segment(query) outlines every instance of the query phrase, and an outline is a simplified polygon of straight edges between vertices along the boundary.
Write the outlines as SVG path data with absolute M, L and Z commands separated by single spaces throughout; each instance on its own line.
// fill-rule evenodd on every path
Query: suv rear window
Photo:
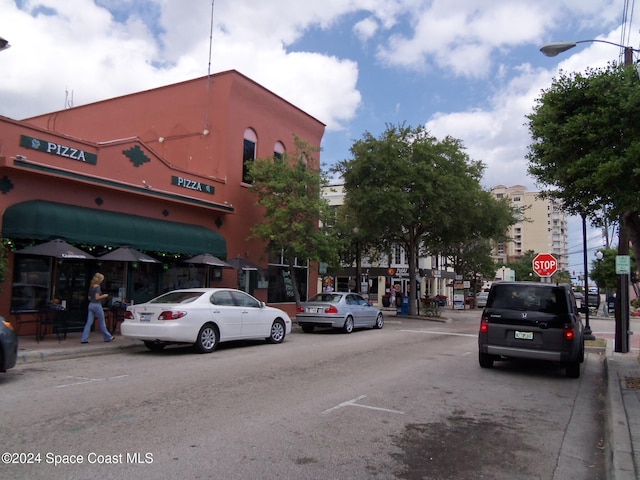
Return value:
M 534 311 L 545 313 L 558 314 L 569 311 L 565 293 L 563 288 L 541 284 L 540 286 L 509 284 L 502 285 L 495 284 L 487 302 L 487 307 L 497 309 L 502 309 Z

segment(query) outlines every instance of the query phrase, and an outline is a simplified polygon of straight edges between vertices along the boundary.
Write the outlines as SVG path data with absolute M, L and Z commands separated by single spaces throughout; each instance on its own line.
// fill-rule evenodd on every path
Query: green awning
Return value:
M 119 213 L 38 200 L 33 200 L 16 204 L 7 208 L 3 216 L 2 231 L 3 238 L 18 239 L 49 240 L 60 237 L 68 242 L 92 245 L 119 246 L 128 245 L 140 250 L 193 255 L 208 253 L 225 260 L 227 254 L 225 238 L 217 232 L 202 226 L 147 218 L 140 216 Z

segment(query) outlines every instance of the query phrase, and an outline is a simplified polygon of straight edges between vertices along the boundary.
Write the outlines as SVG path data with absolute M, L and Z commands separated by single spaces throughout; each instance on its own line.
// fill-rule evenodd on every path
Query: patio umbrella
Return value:
M 17 254 L 24 254 L 44 256 L 65 260 L 64 259 L 74 260 L 79 259 L 85 260 L 96 259 L 92 255 L 72 245 L 61 239 L 56 239 L 40 244 L 23 248 L 14 252 Z M 57 262 L 53 262 L 52 270 L 53 276 L 52 289 L 52 293 L 55 297 L 57 282 Z
M 218 258 L 213 255 L 208 253 L 204 253 L 183 261 L 186 263 L 206 265 L 210 266 L 226 268 L 234 268 L 230 264 Z
M 95 257 L 88 253 L 72 245 L 61 239 L 56 239 L 51 241 L 17 250 L 15 253 L 20 254 L 25 254 L 46 256 L 55 258 L 66 259 L 94 259 Z
M 209 281 L 210 267 L 233 268 L 230 264 L 222 260 L 211 254 L 207 253 L 201 254 L 183 261 L 186 263 L 202 265 L 207 266 L 206 273 L 205 282 L 204 286 L 206 287 L 209 286 Z
M 116 261 L 130 263 L 138 262 L 143 263 L 160 263 L 158 260 L 152 257 L 129 246 L 123 246 L 97 258 L 100 260 L 109 261 Z M 125 264 L 125 272 L 123 284 L 123 292 L 127 292 L 127 286 L 128 268 Z
M 111 261 L 132 262 L 155 263 L 160 263 L 159 261 L 152 257 L 129 246 L 120 247 L 97 258 L 101 260 Z

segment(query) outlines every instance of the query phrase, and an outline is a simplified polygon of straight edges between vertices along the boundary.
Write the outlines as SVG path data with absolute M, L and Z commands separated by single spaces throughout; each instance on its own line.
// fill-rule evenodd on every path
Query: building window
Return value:
M 392 265 L 404 265 L 408 262 L 405 261 L 403 247 L 397 244 L 394 244 L 392 248 Z
M 274 148 L 274 159 L 277 161 L 282 161 L 285 152 L 285 148 L 282 142 L 279 141 L 275 143 Z
M 255 160 L 256 155 L 256 151 L 257 137 L 254 130 L 250 128 L 247 128 L 244 133 L 243 163 L 242 181 L 245 183 L 251 183 L 248 174 L 248 168 L 249 164 Z
M 49 259 L 42 257 L 26 257 L 22 255 L 16 255 L 15 260 L 12 289 L 11 312 L 36 311 L 46 307 L 51 297 L 50 292 L 50 272 Z

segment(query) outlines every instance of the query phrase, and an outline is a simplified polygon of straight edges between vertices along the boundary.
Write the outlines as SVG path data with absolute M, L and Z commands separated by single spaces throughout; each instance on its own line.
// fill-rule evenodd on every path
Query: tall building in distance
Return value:
M 509 198 L 515 206 L 523 207 L 525 220 L 512 226 L 507 233 L 511 241 L 497 244 L 494 250 L 494 259 L 500 263 L 506 263 L 514 260 L 531 250 L 537 253 L 550 253 L 557 259 L 559 271 L 569 271 L 568 240 L 568 224 L 567 215 L 556 202 L 549 199 L 543 199 L 539 197 L 539 192 L 529 192 L 526 187 L 519 185 L 509 187 L 498 185 L 492 189 L 492 194 L 498 199 Z

